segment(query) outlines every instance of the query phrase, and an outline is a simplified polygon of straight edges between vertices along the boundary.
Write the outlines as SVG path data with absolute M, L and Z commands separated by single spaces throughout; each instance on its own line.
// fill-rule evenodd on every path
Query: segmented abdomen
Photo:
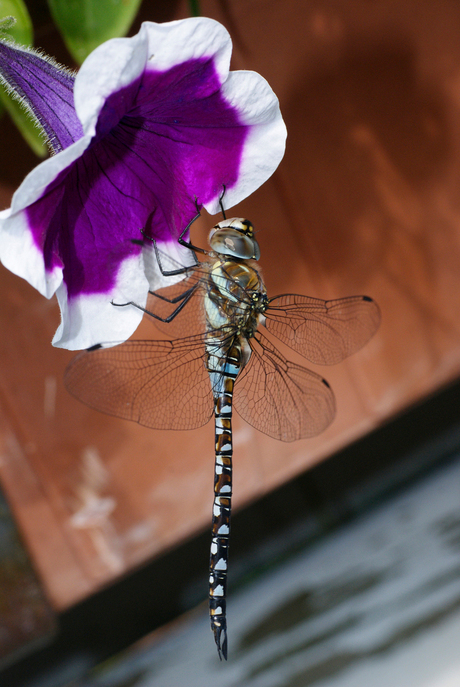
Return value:
M 232 404 L 234 383 L 241 367 L 241 345 L 235 341 L 229 348 L 223 350 L 217 356 L 215 346 L 207 355 L 208 369 L 213 387 L 215 408 L 215 465 L 214 496 L 212 520 L 212 536 L 210 562 L 209 601 L 211 624 L 220 658 L 227 658 L 226 596 L 232 489 Z

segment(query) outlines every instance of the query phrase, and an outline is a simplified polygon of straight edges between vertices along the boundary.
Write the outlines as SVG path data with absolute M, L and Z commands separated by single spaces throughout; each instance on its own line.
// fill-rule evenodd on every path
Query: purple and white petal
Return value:
M 61 311 L 61 322 L 52 341 L 53 345 L 73 350 L 87 348 L 95 343 L 108 342 L 118 343 L 127 339 L 137 328 L 144 313 L 138 308 L 127 304 L 132 296 L 135 302 L 144 307 L 148 290 L 148 283 L 142 269 L 142 257 L 135 256 L 122 264 L 120 284 L 129 283 L 129 297 L 117 284 L 110 293 L 81 294 L 69 299 L 66 285 L 64 281 L 58 287 L 56 294 Z
M 47 188 L 52 186 L 61 173 L 78 160 L 90 142 L 90 137 L 84 137 L 58 154 L 44 161 L 30 172 L 13 196 L 11 207 L 0 212 L 0 260 L 9 270 L 25 279 L 44 296 L 51 297 L 62 280 L 63 263 L 58 261 L 50 269 L 45 265 L 43 250 L 40 240 L 41 226 L 35 235 L 28 217 L 28 211 L 40 198 L 44 197 Z M 54 209 L 53 202 L 46 205 L 50 214 Z M 43 234 L 48 230 L 43 221 Z M 58 187 L 57 192 L 62 195 L 62 189 Z
M 95 343 L 106 342 L 119 343 L 126 340 L 136 330 L 143 316 L 143 312 L 138 306 L 145 307 L 149 290 L 157 290 L 166 284 L 170 285 L 180 280 L 180 276 L 164 278 L 159 272 L 153 247 L 149 242 L 143 248 L 141 252 L 124 261 L 120 269 L 119 276 L 111 292 L 100 294 L 83 294 L 69 299 L 64 280 L 57 289 L 56 294 L 61 310 L 61 322 L 52 342 L 54 346 L 72 349 L 80 349 L 87 348 Z M 194 264 L 189 250 L 170 240 L 166 253 L 181 266 Z
M 104 340 L 118 340 L 129 337 L 140 320 L 141 310 L 132 307 L 116 308 L 111 302 L 134 302 L 143 307 L 152 278 L 145 271 L 145 249 L 140 245 L 143 235 L 156 240 L 164 251 L 170 253 L 178 237 L 196 213 L 196 203 L 215 213 L 224 187 L 226 208 L 236 204 L 263 183 L 273 172 L 283 155 L 286 132 L 275 96 L 263 78 L 252 72 L 228 73 L 231 50 L 230 36 L 220 24 L 208 18 L 196 18 L 163 24 L 144 23 L 138 35 L 127 39 L 114 39 L 100 46 L 88 57 L 77 76 L 74 89 L 76 114 L 82 127 L 82 137 L 30 173 L 16 193 L 11 208 L 0 214 L 0 259 L 12 271 L 24 277 L 48 297 L 56 290 L 62 313 L 62 322 L 53 343 L 70 348 L 86 347 Z M 156 288 L 164 284 L 158 274 L 153 278 Z
M 242 201 L 269 179 L 277 168 L 284 154 L 286 142 L 287 130 L 281 114 L 278 100 L 267 81 L 256 72 L 239 70 L 235 72 L 230 72 L 222 88 L 223 97 L 237 113 L 241 123 L 247 127 L 247 135 L 242 152 L 237 183 L 227 189 L 225 195 L 225 203 L 230 207 Z M 204 206 L 212 215 L 220 212 L 219 197 Z

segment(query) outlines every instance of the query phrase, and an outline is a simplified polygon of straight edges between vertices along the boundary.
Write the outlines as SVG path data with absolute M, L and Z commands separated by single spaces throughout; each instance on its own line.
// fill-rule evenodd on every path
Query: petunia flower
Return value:
M 0 212 L 0 260 L 9 269 L 24 278 L 47 297 L 57 294 L 62 319 L 52 343 L 70 349 L 85 348 L 101 341 L 124 340 L 134 332 L 142 316 L 140 309 L 114 307 L 112 303 L 135 302 L 144 306 L 152 280 L 146 268 L 146 248 L 141 247 L 142 232 L 157 240 L 163 252 L 179 257 L 177 238 L 195 215 L 197 203 L 213 215 L 219 211 L 219 199 L 225 186 L 226 209 L 244 199 L 270 177 L 283 157 L 286 133 L 276 96 L 261 75 L 247 71 L 229 72 L 231 41 L 225 28 L 212 19 L 200 17 L 160 24 L 144 23 L 136 37 L 113 39 L 98 47 L 87 59 L 76 76 L 45 56 L 4 41 L 0 45 L 0 76 L 32 112 L 45 131 L 54 155 L 36 167 L 15 192 L 10 209 Z M 157 273 L 154 288 L 163 285 Z

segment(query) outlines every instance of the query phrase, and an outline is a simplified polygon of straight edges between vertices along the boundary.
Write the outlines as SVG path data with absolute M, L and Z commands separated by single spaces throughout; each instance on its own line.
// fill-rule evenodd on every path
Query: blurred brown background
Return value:
M 460 375 L 460 5 L 452 0 L 429 1 L 265 0 L 201 1 L 202 14 L 216 18 L 228 28 L 234 40 L 233 69 L 253 69 L 263 74 L 278 95 L 289 133 L 286 156 L 272 179 L 231 214 L 249 217 L 256 226 L 262 254 L 261 263 L 269 294 L 296 292 L 326 299 L 358 294 L 373 296 L 382 310 L 382 328 L 367 347 L 338 367 L 316 369 L 329 380 L 337 399 L 337 416 L 332 426 L 320 437 L 286 445 L 270 439 L 235 418 L 235 506 L 244 505 L 312 466 Z M 213 483 L 213 426 L 186 433 L 153 431 L 94 412 L 67 395 L 62 383 L 63 372 L 73 353 L 52 348 L 50 342 L 59 321 L 58 305 L 41 297 L 29 285 L 0 267 L 0 479 L 52 609 L 62 611 L 144 562 L 209 526 Z M 0 128 L 0 204 L 3 209 L 22 178 L 38 162 L 5 118 Z M 69 59 L 40 2 L 35 8 L 36 44 L 68 65 Z M 188 16 L 186 3 L 160 5 L 146 0 L 132 34 L 143 20 L 164 20 Z M 203 246 L 211 218 L 204 218 L 194 231 L 194 242 Z

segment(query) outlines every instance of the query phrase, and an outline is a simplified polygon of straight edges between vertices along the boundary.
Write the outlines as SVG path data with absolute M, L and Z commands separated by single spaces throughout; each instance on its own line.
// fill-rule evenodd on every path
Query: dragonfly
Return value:
M 194 264 L 166 269 L 166 256 L 162 255 L 154 241 L 155 257 L 162 275 L 182 281 L 150 293 L 144 313 L 176 338 L 165 340 L 129 340 L 119 345 L 98 343 L 72 360 L 65 373 L 65 385 L 72 395 L 97 410 L 156 429 L 189 430 L 202 426 L 214 417 L 215 427 L 214 489 L 209 577 L 209 609 L 211 626 L 220 659 L 227 659 L 228 648 L 226 609 L 227 579 L 232 490 L 232 409 L 254 428 L 278 440 L 290 442 L 318 435 L 327 428 L 335 416 L 336 408 L 334 395 L 327 381 L 314 372 L 286 358 L 275 341 L 279 341 L 312 363 L 320 365 L 336 364 L 363 347 L 377 330 L 380 320 L 380 310 L 372 297 L 362 296 L 326 300 L 295 294 L 284 294 L 269 298 L 258 265 L 260 251 L 253 224 L 245 218 L 226 218 L 222 207 L 224 219 L 211 228 L 206 251 L 185 239 L 193 220 L 180 235 L 179 243 L 191 251 Z M 132 302 L 115 305 L 141 307 Z

